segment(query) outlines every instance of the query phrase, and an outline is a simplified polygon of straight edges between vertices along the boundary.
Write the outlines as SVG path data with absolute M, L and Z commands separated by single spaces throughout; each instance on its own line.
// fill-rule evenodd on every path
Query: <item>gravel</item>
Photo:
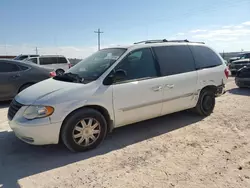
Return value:
M 227 93 L 216 99 L 216 106 L 213 114 L 205 119 L 188 112 L 181 112 L 117 129 L 111 134 L 107 138 L 99 148 L 88 152 L 75 154 L 70 152 L 61 145 L 41 146 L 31 146 L 18 140 L 8 126 L 6 115 L 8 103 L 0 103 L 0 187 L 61 187 L 108 187 L 123 188 L 127 187 L 162 188 L 172 187 L 199 188 L 226 188 L 239 188 L 250 188 L 250 90 L 236 88 L 232 77 L 227 85 Z

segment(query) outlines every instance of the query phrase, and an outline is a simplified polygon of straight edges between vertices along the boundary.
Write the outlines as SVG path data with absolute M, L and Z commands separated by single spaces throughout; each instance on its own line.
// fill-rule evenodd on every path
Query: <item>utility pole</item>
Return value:
M 98 34 L 98 52 L 100 49 L 100 34 L 103 33 L 99 28 L 98 31 L 95 31 L 93 32 Z
M 38 54 L 38 48 L 37 47 L 35 48 L 36 54 L 37 56 Z

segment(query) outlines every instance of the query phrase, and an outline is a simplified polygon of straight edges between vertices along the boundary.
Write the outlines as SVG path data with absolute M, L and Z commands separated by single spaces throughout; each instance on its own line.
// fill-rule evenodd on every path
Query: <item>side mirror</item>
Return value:
M 115 71 L 114 78 L 115 76 L 115 81 L 117 81 L 125 79 L 127 76 L 127 75 L 126 71 L 125 71 L 121 69 L 117 69 L 119 70 Z
M 114 72 L 114 71 L 105 78 L 103 82 L 104 85 L 112 85 L 115 81 L 119 81 L 122 80 L 127 77 L 127 75 L 126 71 L 122 70 L 123 69 L 118 69 L 118 70 Z

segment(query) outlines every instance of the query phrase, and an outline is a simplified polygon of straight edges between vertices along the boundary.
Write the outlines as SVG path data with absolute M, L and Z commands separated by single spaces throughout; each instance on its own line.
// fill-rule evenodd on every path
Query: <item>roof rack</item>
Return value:
M 159 40 L 147 40 L 134 43 L 134 44 L 138 44 L 145 43 L 143 44 L 153 43 L 157 43 L 172 42 L 182 42 L 193 43 L 197 43 L 206 44 L 203 42 L 192 42 L 186 39 L 184 40 L 171 40 L 161 39 Z

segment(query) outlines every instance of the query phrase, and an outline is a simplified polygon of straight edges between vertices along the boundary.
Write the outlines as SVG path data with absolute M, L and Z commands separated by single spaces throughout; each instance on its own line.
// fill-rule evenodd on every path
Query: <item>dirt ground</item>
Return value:
M 250 188 L 250 90 L 236 88 L 232 77 L 227 85 L 227 93 L 217 99 L 214 113 L 210 116 L 203 119 L 189 112 L 181 112 L 117 129 L 109 136 L 99 148 L 85 153 L 73 154 L 62 146 L 30 146 L 18 140 L 9 129 L 6 116 L 8 104 L 1 104 L 0 113 L 0 186 L 9 188 L 20 187 L 30 188 L 41 187 L 106 187 L 123 188 L 127 187 L 164 188 L 240 188 Z

